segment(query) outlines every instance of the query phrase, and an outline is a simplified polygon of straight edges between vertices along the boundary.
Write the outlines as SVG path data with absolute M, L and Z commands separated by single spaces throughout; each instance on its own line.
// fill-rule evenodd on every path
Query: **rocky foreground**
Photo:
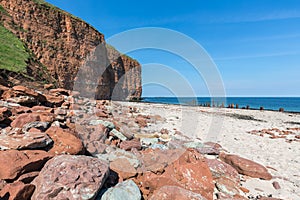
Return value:
M 44 90 L 40 92 L 23 86 L 15 86 L 11 88 L 0 86 L 1 99 L 0 104 L 0 120 L 1 124 L 0 145 L 0 199 L 22 200 L 29 199 L 91 199 L 104 200 L 112 199 L 133 200 L 148 199 L 155 200 L 166 199 L 178 200 L 247 199 L 274 200 L 279 199 L 297 199 L 297 193 L 278 198 L 268 191 L 264 191 L 265 183 L 269 183 L 274 190 L 279 190 L 286 185 L 281 185 L 281 180 L 288 181 L 288 177 L 281 177 L 280 181 L 272 166 L 266 167 L 254 161 L 233 154 L 214 141 L 203 141 L 188 136 L 175 127 L 178 117 L 165 118 L 163 107 L 156 106 L 161 111 L 162 115 L 152 112 L 146 114 L 143 110 L 146 106 L 155 107 L 155 105 L 91 100 L 81 97 L 79 93 L 62 89 L 51 89 L 51 85 L 46 85 Z M 266 135 L 282 140 L 287 143 L 299 144 L 299 129 L 294 128 L 286 132 L 275 130 L 249 130 L 248 137 L 262 137 Z M 252 181 L 256 184 L 257 194 L 244 184 Z M 299 191 L 299 185 L 293 181 L 295 192 Z M 229 117 L 241 117 L 236 114 Z M 207 113 L 203 109 L 200 113 Z

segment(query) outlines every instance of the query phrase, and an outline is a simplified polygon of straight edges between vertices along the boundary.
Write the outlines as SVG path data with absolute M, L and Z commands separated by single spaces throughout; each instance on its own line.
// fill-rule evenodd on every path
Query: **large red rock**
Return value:
M 137 180 L 143 193 L 151 195 L 154 191 L 166 185 L 175 186 L 181 187 L 187 190 L 200 194 L 204 197 L 209 200 L 213 199 L 213 194 L 214 188 L 213 179 L 211 173 L 203 156 L 194 149 L 188 149 L 182 154 L 178 156 L 179 158 L 161 170 L 159 171 L 163 174 L 158 173 L 148 172 L 143 173 Z M 163 167 L 163 165 L 160 166 Z
M 35 113 L 25 113 L 18 115 L 18 117 L 11 123 L 11 127 L 16 128 L 22 128 L 25 124 L 37 121 L 41 121 L 40 115 Z
M 138 150 L 141 150 L 142 146 L 140 141 L 137 139 L 132 139 L 134 140 L 126 141 L 122 141 L 120 145 L 120 148 L 125 150 L 128 151 L 129 151 L 134 148 Z
M 232 196 L 239 194 L 239 192 L 240 178 L 238 173 L 237 170 L 230 165 L 224 162 L 214 159 L 206 159 L 208 165 L 212 173 L 214 181 L 215 181 L 217 189 L 221 192 Z
M 52 141 L 47 134 L 39 132 L 39 130 L 32 132 L 23 132 L 20 130 L 13 129 L 7 134 L 0 134 L 0 149 L 20 149 L 18 150 L 25 149 L 39 149 L 47 147 Z
M 271 180 L 272 178 L 272 176 L 264 166 L 255 162 L 241 157 L 236 155 L 225 154 L 223 151 L 221 154 L 220 152 L 220 159 L 234 167 L 239 173 L 245 175 L 255 178 L 260 178 L 266 180 Z
M 216 188 L 221 192 L 224 194 L 232 196 L 241 194 L 240 193 L 239 188 L 240 187 L 240 183 L 233 180 L 225 177 L 221 177 L 215 181 L 216 183 Z
M 50 138 L 54 141 L 54 145 L 53 146 L 50 150 L 50 152 L 57 154 L 68 154 L 75 155 L 81 153 L 83 153 L 84 149 L 82 142 L 82 141 L 69 131 L 58 127 L 53 127 L 52 125 L 46 132 L 46 134 L 50 136 Z
M 68 96 L 70 95 L 71 91 L 69 90 L 67 90 L 63 88 L 57 88 L 55 89 L 50 89 L 50 93 L 55 96 L 63 95 Z
M 21 128 L 26 124 L 33 122 L 39 121 L 46 122 L 50 122 L 50 123 L 54 121 L 55 117 L 56 116 L 52 113 L 46 112 L 38 112 L 36 113 L 24 113 L 19 115 L 15 118 L 11 124 L 11 127 L 16 128 Z
M 50 153 L 44 151 L 36 150 L 26 150 L 22 151 L 12 150 L 8 150 L 6 151 L 0 151 L 0 163 L 2 163 L 0 166 L 0 179 L 9 180 L 13 180 L 25 173 L 31 172 L 40 170 L 43 166 L 52 156 Z
M 36 112 L 42 112 L 53 113 L 54 111 L 54 109 L 52 108 L 47 107 L 43 106 L 35 106 L 31 108 L 31 111 Z
M 206 198 L 205 198 L 199 194 L 195 193 L 177 186 L 163 186 L 154 192 L 152 196 L 148 199 L 151 200 L 206 200 Z
M 125 180 L 129 178 L 133 177 L 137 174 L 137 170 L 132 166 L 128 160 L 124 158 L 118 158 L 110 163 L 110 169 L 116 172 L 121 179 Z
M 144 172 L 148 172 L 147 171 L 160 174 L 164 172 L 165 167 L 166 167 L 176 161 L 185 151 L 184 149 L 167 150 L 153 149 L 147 149 L 144 151 L 140 153 L 142 154 L 138 157 L 142 162 L 142 169 L 140 169 Z
M 18 103 L 22 105 L 38 104 L 38 102 L 45 102 L 46 99 L 45 96 L 31 89 L 24 86 L 18 85 L 19 86 L 14 86 L 14 87 L 4 92 L 2 96 L 4 100 L 10 100 L 16 103 Z
M 225 177 L 231 179 L 236 182 L 239 182 L 240 178 L 237 170 L 230 165 L 224 162 L 220 161 L 216 159 L 206 159 L 206 161 L 212 174 L 214 180 L 218 179 L 222 177 Z
M 45 96 L 47 103 L 46 105 L 49 106 L 54 106 L 58 107 L 62 105 L 64 101 L 64 97 L 63 96 L 59 96 L 45 95 Z
M 31 184 L 25 184 L 22 182 L 18 181 L 10 184 L 7 184 L 0 192 L 0 199 L 15 200 L 29 200 L 33 193 L 35 189 L 35 186 Z
M 85 156 L 60 155 L 55 157 L 46 163 L 44 167 L 41 171 L 38 177 L 34 179 L 33 184 L 37 187 L 31 199 L 95 199 L 98 192 L 102 187 L 105 181 L 109 174 L 109 170 L 108 165 L 104 162 L 96 158 Z

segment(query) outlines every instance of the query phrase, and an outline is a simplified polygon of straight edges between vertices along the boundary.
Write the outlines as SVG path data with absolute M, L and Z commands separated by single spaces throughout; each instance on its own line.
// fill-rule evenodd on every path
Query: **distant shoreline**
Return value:
M 197 97 L 197 101 L 195 97 L 182 97 L 178 98 L 174 97 L 142 97 L 138 102 L 145 103 L 166 104 L 173 105 L 192 106 L 209 107 L 226 108 L 230 109 L 251 110 L 260 110 L 280 112 L 279 110 L 283 108 L 283 112 L 288 113 L 300 114 L 300 97 L 227 97 L 225 103 L 217 100 L 223 98 L 221 97 L 212 98 L 215 100 L 215 106 L 212 106 L 213 102 L 210 97 Z M 222 103 L 224 104 L 222 107 Z

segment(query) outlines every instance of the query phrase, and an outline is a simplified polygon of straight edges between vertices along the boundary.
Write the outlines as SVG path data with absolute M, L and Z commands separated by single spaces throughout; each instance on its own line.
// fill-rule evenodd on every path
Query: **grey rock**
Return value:
M 154 144 L 148 147 L 152 149 L 157 149 L 164 150 L 168 149 L 168 147 L 162 144 Z
M 32 122 L 27 124 L 23 126 L 22 131 L 25 132 L 29 131 L 32 128 L 36 128 L 42 131 L 45 131 L 48 127 L 49 129 L 50 124 L 49 122 L 45 122 L 35 121 L 37 122 Z
M 140 140 L 143 145 L 147 145 L 147 146 L 155 144 L 159 142 L 159 139 L 157 138 L 141 138 L 141 140 Z
M 203 143 L 199 142 L 187 142 L 189 143 L 186 143 L 185 142 L 184 147 L 189 148 L 201 148 L 205 145 Z
M 118 184 L 114 187 L 113 188 L 109 188 L 103 195 L 101 199 L 102 200 L 141 200 L 141 194 L 139 189 L 137 185 L 131 180 L 128 180 Z
M 110 133 L 117 137 L 118 138 L 123 141 L 126 141 L 127 139 L 127 137 L 125 136 L 120 132 L 115 129 L 113 129 Z
M 110 129 L 114 129 L 115 127 L 115 126 L 112 122 L 100 120 L 92 120 L 88 123 L 91 125 L 97 125 L 101 124 Z

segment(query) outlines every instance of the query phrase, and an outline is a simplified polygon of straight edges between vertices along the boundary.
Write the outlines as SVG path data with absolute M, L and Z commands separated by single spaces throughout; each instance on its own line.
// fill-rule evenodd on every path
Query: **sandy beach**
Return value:
M 260 195 L 292 200 L 296 200 L 300 198 L 300 175 L 299 171 L 300 167 L 300 141 L 299 137 L 300 133 L 300 115 L 298 114 L 269 111 L 218 108 L 196 107 L 173 105 L 126 102 L 113 102 L 112 107 L 121 107 L 126 108 L 131 107 L 137 109 L 138 113 L 144 115 L 160 115 L 164 120 L 151 124 L 143 131 L 148 132 L 156 133 L 163 129 L 169 130 L 170 134 L 175 134 L 175 130 L 182 133 L 195 141 L 210 142 L 215 142 L 221 145 L 228 153 L 235 154 L 259 163 L 267 167 L 268 171 L 272 174 L 273 180 L 249 179 L 245 176 L 242 186 L 250 190 L 248 197 Z M 275 189 L 272 182 L 278 182 L 281 189 Z

